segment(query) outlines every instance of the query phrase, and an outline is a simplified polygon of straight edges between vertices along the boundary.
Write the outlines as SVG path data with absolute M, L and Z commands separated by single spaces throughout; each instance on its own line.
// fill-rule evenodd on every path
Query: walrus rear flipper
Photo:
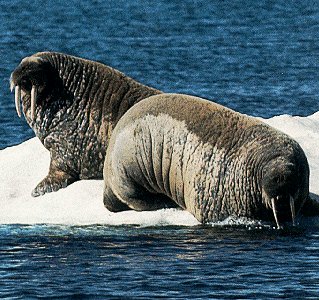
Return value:
M 119 212 L 129 210 L 131 210 L 131 208 L 127 205 L 119 200 L 114 194 L 110 187 L 105 187 L 104 192 L 103 200 L 105 208 L 112 212 Z
M 127 210 L 146 211 L 150 211 L 162 209 L 167 208 L 180 208 L 176 203 L 166 196 L 162 194 L 151 193 L 145 190 L 141 191 L 140 189 L 136 190 L 133 190 L 133 193 L 128 193 L 128 190 L 125 190 L 129 184 L 123 188 L 123 185 L 120 189 L 120 193 L 123 200 L 120 200 L 114 193 L 111 187 L 105 182 L 104 191 L 103 201 L 106 208 L 112 212 L 119 212 Z
M 103 201 L 106 208 L 112 212 L 119 212 L 133 209 L 137 211 L 150 211 L 162 209 L 167 208 L 178 208 L 179 206 L 170 199 L 163 195 L 149 194 L 146 197 L 146 199 L 131 198 L 125 200 L 131 205 L 129 206 L 125 203 L 121 201 L 117 198 L 109 187 L 106 187 L 104 191 L 104 196 Z

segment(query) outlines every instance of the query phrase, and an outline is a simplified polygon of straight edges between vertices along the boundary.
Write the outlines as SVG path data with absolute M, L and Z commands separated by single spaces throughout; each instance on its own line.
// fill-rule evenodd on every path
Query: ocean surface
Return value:
M 190 214 L 176 210 L 164 210 L 153 212 L 111 214 L 102 205 L 102 181 L 85 181 L 76 183 L 64 190 L 39 198 L 30 198 L 31 190 L 48 171 L 49 155 L 37 140 L 23 118 L 19 119 L 15 111 L 13 97 L 9 89 L 10 74 L 22 58 L 39 51 L 58 51 L 102 62 L 119 70 L 139 81 L 167 92 L 187 93 L 210 99 L 243 113 L 265 119 L 268 123 L 292 135 L 303 147 L 308 157 L 311 170 L 310 191 L 319 196 L 319 160 L 317 153 L 319 142 L 319 1 L 192 1 L 188 0 L 124 1 L 33 1 L 3 0 L 0 12 L 0 249 L 0 299 L 62 298 L 127 299 L 177 298 L 182 299 L 319 299 L 319 219 L 304 220 L 296 227 L 278 231 L 269 225 L 242 220 L 230 220 L 208 226 L 199 225 Z

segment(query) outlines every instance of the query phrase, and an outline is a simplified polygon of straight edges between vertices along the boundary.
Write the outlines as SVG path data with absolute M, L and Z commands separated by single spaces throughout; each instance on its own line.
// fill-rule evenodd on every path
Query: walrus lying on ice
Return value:
M 11 75 L 11 90 L 15 90 L 15 102 L 18 115 L 21 116 L 21 99 L 23 112 L 28 123 L 42 143 L 50 152 L 51 159 L 49 173 L 37 186 L 32 192 L 32 196 L 38 196 L 48 192 L 55 191 L 81 179 L 95 179 L 102 178 L 105 153 L 112 130 L 123 114 L 133 105 L 142 99 L 155 94 L 159 95 L 160 91 L 143 85 L 126 76 L 118 71 L 100 63 L 58 53 L 44 52 L 24 58 Z
M 130 209 L 139 210 L 154 210 L 174 202 L 191 213 L 202 223 L 216 222 L 231 216 L 244 217 L 275 222 L 278 228 L 283 222 L 290 221 L 295 222 L 296 215 L 300 213 L 306 201 L 311 201 L 309 197 L 309 168 L 306 156 L 298 143 L 286 135 L 256 119 L 236 112 L 215 103 L 195 97 L 176 94 L 161 94 L 146 99 L 133 106 L 120 120 L 114 130 L 107 151 L 104 168 L 104 203 L 106 208 L 114 212 Z M 319 215 L 318 204 L 316 208 Z

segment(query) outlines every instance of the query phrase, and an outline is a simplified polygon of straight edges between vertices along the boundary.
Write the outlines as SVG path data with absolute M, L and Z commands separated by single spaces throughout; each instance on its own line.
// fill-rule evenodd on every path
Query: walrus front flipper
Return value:
M 308 217 L 312 217 L 319 216 L 319 196 L 312 193 L 311 192 L 301 210 L 301 214 L 304 216 Z
M 32 192 L 31 195 L 34 197 L 40 196 L 45 194 L 46 193 L 54 192 L 66 187 L 72 183 L 78 180 L 78 179 L 67 173 L 58 169 L 50 167 L 50 169 L 49 173 L 36 187 Z

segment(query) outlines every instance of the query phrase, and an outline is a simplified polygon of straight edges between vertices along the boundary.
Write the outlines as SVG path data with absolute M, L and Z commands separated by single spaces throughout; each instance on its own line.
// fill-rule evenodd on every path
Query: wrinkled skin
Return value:
M 104 158 L 109 139 L 113 129 L 120 118 L 130 107 L 142 99 L 155 94 L 160 94 L 158 90 L 145 86 L 117 71 L 100 63 L 58 53 L 43 52 L 35 54 L 22 60 L 11 76 L 11 88 L 15 89 L 17 98 L 21 97 L 23 112 L 28 123 L 42 143 L 50 152 L 51 159 L 49 173 L 37 186 L 32 192 L 32 196 L 38 196 L 48 192 L 55 191 L 81 179 L 97 179 L 102 178 Z M 31 109 L 32 87 L 35 92 L 35 106 L 33 114 Z M 15 102 L 19 114 L 20 99 Z
M 283 223 L 293 221 L 290 199 L 293 199 L 295 214 L 299 215 L 305 203 L 311 201 L 309 197 L 309 166 L 305 155 L 299 144 L 289 137 L 258 120 L 238 113 L 212 102 L 191 96 L 172 94 L 161 94 L 142 101 L 129 110 L 118 123 L 112 135 L 106 156 L 104 168 L 104 203 L 106 208 L 115 212 L 129 209 L 140 210 L 153 210 L 164 205 L 167 207 L 171 206 L 172 201 L 190 212 L 203 224 L 223 220 L 230 216 L 245 217 L 277 223 L 278 229 Z M 273 218 L 275 209 L 277 221 Z

